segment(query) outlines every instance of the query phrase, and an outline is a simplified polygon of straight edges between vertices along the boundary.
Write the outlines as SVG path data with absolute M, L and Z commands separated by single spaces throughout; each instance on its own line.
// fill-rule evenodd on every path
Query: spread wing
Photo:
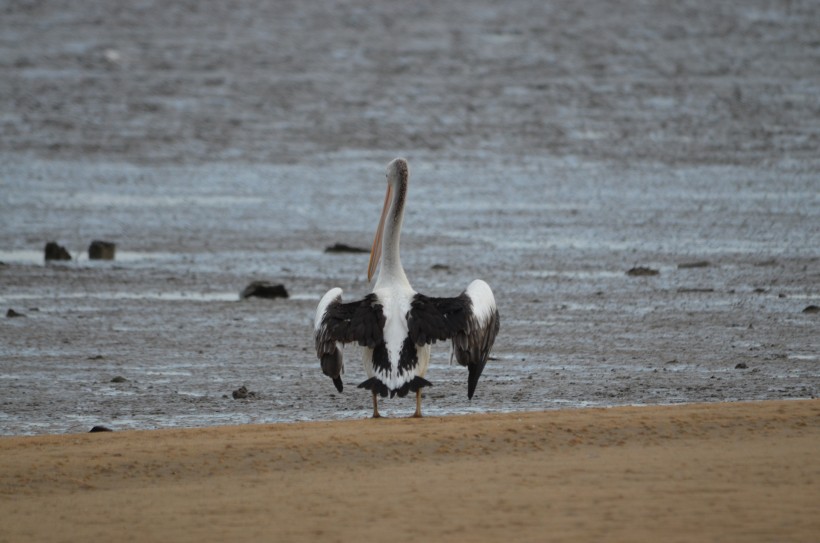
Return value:
M 474 280 L 461 295 L 453 298 L 433 298 L 416 293 L 407 316 L 409 336 L 418 345 L 433 343 L 439 340 L 451 339 L 456 360 L 463 366 L 468 367 L 468 399 L 472 397 L 492 347 L 500 326 L 500 318 L 491 289 L 484 281 Z
M 378 303 L 375 295 L 371 294 L 361 300 L 342 304 L 342 288 L 333 288 L 325 294 L 318 305 L 314 325 L 314 335 L 316 350 L 323 373 L 332 379 L 339 393 L 343 390 L 342 375 L 344 367 L 340 344 L 354 342 L 372 349 L 383 340 L 383 331 L 385 320 L 381 304 Z

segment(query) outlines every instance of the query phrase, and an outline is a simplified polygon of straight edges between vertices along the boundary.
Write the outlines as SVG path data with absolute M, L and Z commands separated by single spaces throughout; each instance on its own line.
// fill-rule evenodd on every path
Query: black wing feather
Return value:
M 438 298 L 430 297 L 420 294 L 415 295 L 407 318 L 409 335 L 418 346 L 452 338 L 459 332 L 466 329 L 472 309 L 472 304 L 465 292 L 454 298 Z
M 373 348 L 379 343 L 383 341 L 383 331 L 385 320 L 381 304 L 378 303 L 375 295 L 371 294 L 361 300 L 348 303 L 334 302 L 329 304 L 322 319 L 320 330 L 316 333 L 317 351 L 320 352 L 320 343 L 329 342 L 349 343 L 354 341 L 363 346 Z
M 455 357 L 459 364 L 468 368 L 468 397 L 472 398 L 478 381 L 484 368 L 500 326 L 500 318 L 497 309 L 493 309 L 492 313 L 482 322 L 474 315 L 472 299 L 465 292 L 454 298 L 436 298 L 418 294 L 414 298 L 407 316 L 409 337 L 418 345 L 422 345 L 451 338 Z
M 340 296 L 326 307 L 319 326 L 315 331 L 315 346 L 323 373 L 332 379 L 339 393 L 344 389 L 341 377 L 344 368 L 342 353 L 336 344 L 355 342 L 362 346 L 373 348 L 383 341 L 383 331 L 385 320 L 381 304 L 377 303 L 376 296 L 372 294 L 359 301 L 342 304 Z

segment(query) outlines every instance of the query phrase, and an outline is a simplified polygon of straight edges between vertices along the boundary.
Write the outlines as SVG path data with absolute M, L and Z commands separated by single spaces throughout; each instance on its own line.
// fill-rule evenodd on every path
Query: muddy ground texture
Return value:
M 346 390 L 338 395 L 313 356 L 311 330 L 314 307 L 327 288 L 341 286 L 349 300 L 366 293 L 367 254 L 324 254 L 336 242 L 369 248 L 382 202 L 385 163 L 401 154 L 411 161 L 411 184 L 402 247 L 403 264 L 419 292 L 453 296 L 478 276 L 494 287 L 503 326 L 473 401 L 466 399 L 466 371 L 450 364 L 447 345 L 435 348 L 423 407 L 431 414 L 544 409 L 564 407 L 816 397 L 820 388 L 818 313 L 805 309 L 820 305 L 820 77 L 819 5 L 815 2 L 663 3 L 484 2 L 380 4 L 332 1 L 318 4 L 275 2 L 106 3 L 12 2 L 0 7 L 0 308 L 24 315 L 0 318 L 0 434 L 85 431 L 96 423 L 118 429 L 365 417 L 370 398 L 354 386 L 365 378 L 356 346 L 346 348 Z M 287 300 L 239 300 L 239 292 L 254 279 L 283 283 L 291 295 Z M 85 251 L 95 238 L 117 243 L 115 261 L 90 261 Z M 45 265 L 41 251 L 51 239 L 65 245 L 75 260 Z M 411 415 L 412 399 L 385 401 L 386 415 Z M 235 400 L 231 393 L 244 384 L 255 396 Z M 658 274 L 627 275 L 636 266 Z

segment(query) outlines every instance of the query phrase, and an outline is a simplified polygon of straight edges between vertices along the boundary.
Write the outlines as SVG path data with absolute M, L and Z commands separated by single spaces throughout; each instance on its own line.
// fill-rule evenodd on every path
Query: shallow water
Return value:
M 417 4 L 415 8 L 331 1 L 330 11 L 299 3 L 286 18 L 261 1 L 228 10 L 219 2 L 189 13 L 184 7 L 14 6 L 0 21 L 0 122 L 5 123 L 0 162 L 0 307 L 26 316 L 0 319 L 0 434 L 85 431 L 96 423 L 119 429 L 366 417 L 371 398 L 354 386 L 365 378 L 356 346 L 346 348 L 345 392 L 338 395 L 314 359 L 311 329 L 314 309 L 325 290 L 339 285 L 349 300 L 366 294 L 367 254 L 325 254 L 324 248 L 338 242 L 369 248 L 383 200 L 385 164 L 397 154 L 410 159 L 411 183 L 402 244 L 402 261 L 415 288 L 430 295 L 455 295 L 478 276 L 493 286 L 502 316 L 501 333 L 472 402 L 466 399 L 466 371 L 450 364 L 447 345 L 435 347 L 423 407 L 429 415 L 592 406 L 816 397 L 820 384 L 817 342 L 818 316 L 802 309 L 820 303 L 820 209 L 817 117 L 820 82 L 807 32 L 818 6 L 800 3 L 784 8 L 721 6 L 693 1 L 612 12 L 607 2 L 586 4 L 521 2 L 510 8 L 490 3 Z M 289 300 L 239 300 L 239 291 L 260 278 L 285 284 Z M 86 249 L 95 238 L 117 243 L 116 261 L 90 261 Z M 42 247 L 52 239 L 66 246 L 75 261 L 44 264 Z M 382 413 L 404 417 L 415 408 L 411 399 L 385 401 Z M 244 384 L 258 395 L 255 400 L 233 400 L 230 393 Z M 636 265 L 660 271 L 655 277 L 629 277 L 625 272 Z M 389 20 L 405 38 L 392 41 Z M 706 267 L 678 266 L 708 260 Z

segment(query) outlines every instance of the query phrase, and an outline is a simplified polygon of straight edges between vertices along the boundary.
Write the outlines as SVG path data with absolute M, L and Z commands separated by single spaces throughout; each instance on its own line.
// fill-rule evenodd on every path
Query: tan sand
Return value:
M 820 400 L 574 410 L 440 418 L 372 420 L 10 438 L 0 438 L 0 541 L 309 541 L 818 541 L 820 537 Z

